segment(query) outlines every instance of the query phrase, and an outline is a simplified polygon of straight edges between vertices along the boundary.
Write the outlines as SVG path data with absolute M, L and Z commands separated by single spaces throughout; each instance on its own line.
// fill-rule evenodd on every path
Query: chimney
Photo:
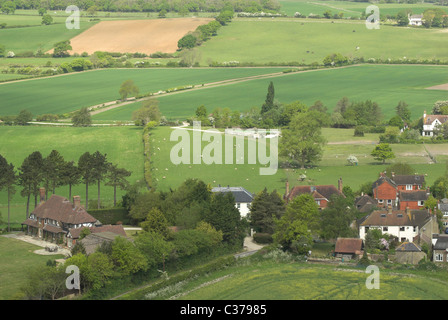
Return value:
M 80 196 L 73 196 L 73 205 L 75 209 L 78 208 L 82 207 L 81 206 L 81 200 Z
M 288 196 L 289 192 L 289 182 L 287 179 L 286 184 L 285 196 Z
M 342 179 L 341 177 L 338 181 L 338 191 L 342 193 L 343 188 L 343 184 Z
M 429 196 L 431 194 L 430 189 L 430 187 L 428 187 L 427 186 L 426 191 L 427 196 Z
M 396 178 L 395 177 L 395 173 L 393 172 L 391 172 L 392 179 Z
M 409 215 L 410 215 L 410 209 L 408 205 L 405 210 L 406 214 Z
M 390 206 L 392 205 L 388 206 L 388 214 L 392 214 L 392 206 Z
M 40 193 L 40 203 L 46 202 L 45 201 L 45 196 L 46 192 L 45 188 L 42 187 L 39 189 Z

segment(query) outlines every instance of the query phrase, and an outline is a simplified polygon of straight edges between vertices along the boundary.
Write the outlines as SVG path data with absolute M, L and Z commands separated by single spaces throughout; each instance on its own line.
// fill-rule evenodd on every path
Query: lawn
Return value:
M 411 58 L 431 59 L 436 58 L 448 62 L 448 45 L 444 30 L 440 29 L 411 28 L 386 25 L 381 25 L 379 29 L 367 29 L 364 21 L 352 20 L 312 19 L 281 18 L 269 19 L 236 18 L 226 27 L 221 29 L 218 35 L 198 48 L 202 59 L 202 63 L 206 64 L 210 61 L 222 62 L 229 61 L 250 62 L 262 64 L 273 62 L 292 63 L 321 63 L 326 56 L 333 53 L 340 53 L 345 56 L 352 57 L 391 59 Z M 419 45 L 415 46 L 416 41 Z
M 275 89 L 275 99 L 281 103 L 288 103 L 299 100 L 310 106 L 320 99 L 331 113 L 337 102 L 344 96 L 353 102 L 371 100 L 377 102 L 382 110 L 386 121 L 395 115 L 395 108 L 399 101 L 406 101 L 412 113 L 412 119 L 417 119 L 422 116 L 424 110 L 431 111 L 434 103 L 439 100 L 446 100 L 446 91 L 424 89 L 436 84 L 448 83 L 448 66 L 396 65 L 360 65 L 343 68 L 327 69 L 285 74 L 281 76 L 268 79 L 259 79 L 238 83 L 189 91 L 180 92 L 176 94 L 156 97 L 160 102 L 160 109 L 163 115 L 170 119 L 185 119 L 193 115 L 198 106 L 204 105 L 210 113 L 217 107 L 227 107 L 233 110 L 246 111 L 255 106 L 260 108 L 265 100 L 269 82 L 273 81 Z M 140 107 L 142 103 L 136 103 L 95 115 L 93 118 L 99 120 L 131 120 L 132 112 Z
M 17 295 L 19 292 L 21 287 L 26 284 L 26 277 L 28 272 L 34 267 L 45 265 L 48 260 L 53 260 L 63 258 L 63 255 L 58 255 L 46 256 L 33 253 L 34 250 L 42 249 L 40 247 L 15 239 L 7 238 L 0 236 L 0 250 L 1 254 L 0 265 L 0 300 L 10 300 L 18 297 Z
M 141 94 L 165 90 L 179 86 L 194 85 L 256 75 L 279 72 L 279 68 L 269 68 L 201 69 L 184 69 L 174 68 L 172 69 L 105 69 L 69 74 L 40 79 L 36 79 L 20 82 L 0 84 L 0 115 L 14 115 L 26 108 L 35 115 L 48 113 L 59 114 L 74 111 L 78 109 L 116 100 L 120 98 L 119 91 L 121 84 L 128 79 L 132 79 L 139 89 Z M 125 120 L 131 120 L 130 116 Z
M 87 151 L 91 153 L 98 151 L 106 154 L 109 161 L 132 172 L 129 182 L 133 183 L 143 178 L 143 157 L 142 130 L 138 127 L 96 127 L 84 128 L 62 127 L 10 127 L 0 126 L 0 154 L 6 158 L 8 162 L 12 162 L 17 169 L 28 155 L 35 151 L 40 151 L 45 158 L 53 149 L 59 151 L 66 161 L 73 161 L 77 162 L 80 156 Z M 17 192 L 13 199 L 13 204 L 11 218 L 11 223 L 21 223 L 25 218 L 25 207 L 26 199 L 20 196 L 21 187 L 17 187 Z M 103 204 L 111 205 L 113 201 L 113 188 L 103 184 L 101 191 Z M 7 221 L 7 207 L 6 192 L 0 191 L 0 209 L 4 221 Z M 83 183 L 72 188 L 72 195 L 80 195 L 85 202 L 85 187 Z M 89 189 L 89 200 L 97 199 L 97 190 L 96 185 L 91 185 Z M 56 194 L 67 197 L 69 192 L 68 187 L 56 188 Z M 118 190 L 118 201 L 125 192 Z

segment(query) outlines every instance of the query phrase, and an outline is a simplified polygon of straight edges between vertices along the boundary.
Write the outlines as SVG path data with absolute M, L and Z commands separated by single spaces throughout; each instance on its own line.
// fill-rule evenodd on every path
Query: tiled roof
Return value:
M 427 115 L 425 119 L 425 125 L 429 125 L 431 124 L 436 120 L 441 121 L 439 122 L 444 123 L 448 121 L 448 115 Z
M 33 214 L 42 219 L 48 218 L 65 223 L 70 224 L 95 223 L 97 220 L 85 211 L 83 207 L 76 207 L 75 209 L 71 202 L 65 198 L 57 195 L 52 195 L 49 199 L 38 206 L 33 212 Z
M 297 186 L 293 187 L 288 195 L 286 195 L 287 199 L 290 200 L 302 194 L 312 194 L 314 198 L 326 199 L 329 200 L 333 194 L 344 196 L 343 193 L 338 190 L 335 186 L 331 185 L 319 185 L 315 186 Z
M 425 180 L 425 179 L 424 175 L 394 175 L 392 178 L 393 181 L 398 185 L 420 185 L 424 184 Z
M 423 190 L 418 190 L 420 191 L 400 191 L 399 197 L 401 201 L 425 201 L 427 200 L 429 195 L 428 194 L 427 192 Z
M 446 250 L 448 247 L 448 236 L 444 235 L 439 235 L 435 244 L 434 245 L 434 250 Z
M 402 210 L 378 210 L 371 213 L 361 224 L 363 226 L 423 226 L 430 217 L 430 214 L 425 210 L 410 210 L 408 214 Z
M 415 244 L 411 242 L 405 242 L 399 246 L 395 249 L 397 253 L 398 252 L 420 252 L 422 251 L 420 247 Z
M 213 189 L 212 187 L 212 192 L 216 193 L 219 192 L 223 193 L 230 192 L 233 194 L 236 203 L 250 203 L 253 201 L 254 195 L 242 187 L 214 187 Z
M 338 238 L 336 242 L 335 248 L 335 252 L 346 253 L 352 253 L 359 254 L 361 253 L 362 245 L 362 239 L 356 238 Z
M 109 232 L 126 237 L 127 236 L 125 231 L 122 225 L 102 225 L 104 226 L 96 227 L 89 227 L 90 231 L 92 234 L 97 233 Z M 78 239 L 81 232 L 84 228 L 70 228 L 69 231 L 70 237 L 74 239 Z
M 386 176 L 384 175 L 385 176 L 380 176 L 372 185 L 372 189 L 374 189 L 378 187 L 382 184 L 386 182 L 390 184 L 395 188 L 397 188 L 397 184 L 392 180 Z

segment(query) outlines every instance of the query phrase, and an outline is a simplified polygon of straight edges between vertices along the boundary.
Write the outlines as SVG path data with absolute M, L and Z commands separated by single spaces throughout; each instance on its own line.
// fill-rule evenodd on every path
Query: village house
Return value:
M 438 234 L 433 237 L 434 241 L 433 250 L 433 262 L 437 263 L 438 264 L 447 264 L 448 262 L 448 235 Z
M 344 260 L 348 260 L 355 259 L 363 254 L 362 248 L 363 250 L 363 240 L 359 238 L 337 238 L 334 252 L 336 258 L 340 258 Z
M 448 199 L 446 198 L 445 198 L 441 200 L 440 201 L 438 204 L 438 208 L 441 212 L 442 216 L 442 223 L 445 228 L 447 228 L 448 226 Z
M 332 196 L 334 195 L 346 197 L 345 196 L 342 191 L 343 189 L 342 177 L 338 181 L 338 189 L 333 185 L 324 185 L 308 186 L 310 185 L 302 186 L 296 186 L 289 190 L 289 181 L 286 182 L 286 189 L 284 197 L 284 201 L 288 202 L 297 196 L 304 194 L 311 194 L 319 208 L 320 209 L 325 209 L 328 205 Z
M 364 219 L 364 221 L 360 223 L 359 231 L 359 235 L 364 241 L 367 233 L 371 229 L 377 229 L 381 230 L 383 234 L 388 234 L 397 238 L 399 242 L 415 242 L 424 242 L 431 243 L 431 237 L 433 233 L 438 233 L 438 226 L 436 216 L 429 213 L 428 210 L 412 210 L 408 208 L 405 210 L 395 210 L 390 207 L 388 209 L 378 210 L 374 211 Z
M 66 198 L 58 195 L 53 195 L 45 202 L 45 189 L 40 187 L 40 203 L 21 225 L 26 227 L 25 233 L 35 237 L 69 247 L 74 246 L 79 237 L 80 233 L 83 228 L 89 228 L 92 233 L 97 233 L 107 231 L 111 231 L 118 234 L 125 234 L 122 226 L 103 226 L 100 221 L 95 218 L 88 213 L 81 204 L 81 199 L 78 195 L 73 197 L 73 203 Z
M 362 213 L 369 213 L 374 210 L 377 206 L 377 201 L 368 195 L 366 194 L 362 194 L 362 195 L 356 198 L 354 204 L 358 211 Z
M 394 262 L 400 263 L 403 264 L 418 264 L 420 260 L 424 259 L 427 257 L 425 252 L 422 251 L 421 247 L 412 242 L 404 242 L 395 249 L 395 253 Z
M 409 25 L 416 26 L 421 26 L 423 22 L 423 16 L 422 14 L 418 14 L 412 15 L 408 14 Z
M 434 136 L 438 126 L 440 126 L 448 121 L 448 115 L 427 115 L 425 110 L 423 116 L 423 125 L 422 136 L 430 136 L 430 137 Z
M 246 217 L 250 210 L 250 206 L 254 198 L 254 195 L 242 187 L 232 187 L 228 186 L 222 188 L 220 184 L 218 187 L 215 187 L 210 190 L 214 193 L 224 193 L 231 192 L 235 200 L 235 207 L 239 210 L 241 217 Z
M 391 206 L 393 208 L 404 210 L 408 207 L 412 209 L 419 209 L 423 208 L 423 204 L 427 199 L 428 195 L 428 191 L 422 191 L 425 183 L 425 179 L 424 175 L 395 175 L 392 171 L 391 178 L 387 177 L 385 173 L 381 172 L 379 178 L 372 184 L 373 195 L 373 199 L 377 201 L 378 207 L 387 207 Z
M 399 194 L 399 206 L 400 210 L 404 210 L 407 208 L 414 209 L 412 210 L 424 209 L 425 202 L 428 198 L 430 194 L 429 190 L 423 191 L 425 190 L 421 190 L 417 191 L 400 191 Z

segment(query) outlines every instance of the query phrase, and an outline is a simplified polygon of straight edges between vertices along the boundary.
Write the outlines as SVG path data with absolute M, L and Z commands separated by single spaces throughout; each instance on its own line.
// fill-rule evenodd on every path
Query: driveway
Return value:
M 58 245 L 58 251 L 56 252 L 51 252 L 47 251 L 46 252 L 45 247 L 52 247 L 56 246 L 56 244 L 39 239 L 20 233 L 10 233 L 12 234 L 1 235 L 4 237 L 11 238 L 23 241 L 44 248 L 44 249 L 39 249 L 34 251 L 34 253 L 42 255 L 54 255 L 61 254 L 66 256 L 70 256 L 70 251 L 68 249 L 62 248 Z

